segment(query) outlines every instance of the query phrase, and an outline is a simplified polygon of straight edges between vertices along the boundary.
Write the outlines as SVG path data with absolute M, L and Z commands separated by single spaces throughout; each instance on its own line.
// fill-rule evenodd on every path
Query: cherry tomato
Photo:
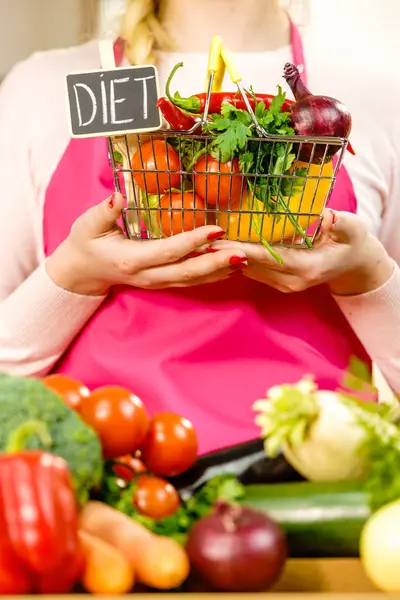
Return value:
M 152 140 L 143 143 L 135 153 L 132 159 L 131 164 L 133 172 L 133 179 L 140 188 L 151 194 L 161 194 L 171 188 L 177 188 L 180 184 L 180 163 L 179 156 L 171 146 L 163 140 Z
M 157 219 L 163 235 L 168 237 L 187 231 L 191 231 L 196 227 L 205 226 L 205 212 L 201 212 L 205 208 L 204 203 L 201 197 L 191 192 L 186 192 L 182 193 L 178 192 L 176 193 L 170 193 L 166 194 L 160 198 L 160 207 L 164 209 L 170 209 L 157 212 Z
M 117 476 L 127 482 L 129 482 L 133 480 L 136 474 L 145 473 L 147 469 L 143 462 L 140 459 L 140 451 L 137 451 L 134 456 L 131 455 L 127 455 L 117 458 L 116 461 L 121 464 L 113 464 L 113 470 Z M 125 468 L 124 465 L 128 465 Z
M 78 412 L 81 410 L 83 401 L 89 397 L 90 391 L 83 383 L 79 381 L 62 374 L 51 374 L 42 379 L 43 384 L 49 389 L 61 396 L 67 406 Z
M 197 459 L 198 443 L 197 435 L 193 426 L 188 420 L 174 413 L 165 412 L 157 415 L 150 420 L 148 431 L 143 444 L 141 448 L 142 458 L 149 470 L 156 475 L 167 477 L 175 476 L 184 472 L 192 466 Z
M 197 162 L 194 168 L 195 190 L 203 199 L 205 203 L 222 209 L 229 207 L 229 199 L 232 204 L 239 203 L 242 196 L 245 197 L 246 182 L 244 176 L 234 175 L 230 175 L 233 173 L 240 173 L 238 158 L 224 163 L 220 162 L 210 155 L 203 155 Z
M 161 519 L 172 515 L 176 512 L 180 505 L 180 499 L 177 490 L 168 482 L 161 478 L 148 475 L 140 475 L 137 481 L 136 488 L 133 497 L 133 504 L 142 514 L 155 519 Z
M 109 459 L 132 453 L 138 449 L 145 438 L 148 425 L 148 416 L 140 399 L 129 391 L 119 386 L 104 386 L 93 391 L 82 407 L 81 416 L 98 434 L 102 443 L 104 458 Z

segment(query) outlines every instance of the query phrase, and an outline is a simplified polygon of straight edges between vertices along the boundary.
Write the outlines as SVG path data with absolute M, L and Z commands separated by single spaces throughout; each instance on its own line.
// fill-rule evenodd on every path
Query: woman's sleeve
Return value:
M 31 156 L 35 140 L 32 133 L 37 111 L 35 86 L 46 61 L 32 58 L 16 66 L 0 87 L 0 221 L 1 225 L 0 242 L 0 371 L 23 376 L 42 375 L 49 371 L 100 304 L 103 299 L 76 295 L 59 288 L 51 281 L 46 272 L 42 246 L 41 222 L 43 215 L 43 208 L 32 168 Z M 47 78 L 48 85 L 51 85 L 51 78 Z
M 396 118 L 390 118 L 396 108 L 388 103 L 387 113 L 375 127 L 369 115 L 359 115 L 359 125 L 353 136 L 355 146 L 358 150 L 356 156 L 346 155 L 345 164 L 352 180 L 357 200 L 358 214 L 367 224 L 371 232 L 379 238 L 394 261 L 394 269 L 392 277 L 380 288 L 369 293 L 351 297 L 336 297 L 337 302 L 356 334 L 392 389 L 398 394 L 400 393 L 400 227 L 400 124 Z
M 393 390 L 398 394 L 400 393 L 400 269 L 396 262 L 392 277 L 380 288 L 372 292 L 355 296 L 335 296 L 336 301 L 353 329 L 372 359 L 376 364 Z

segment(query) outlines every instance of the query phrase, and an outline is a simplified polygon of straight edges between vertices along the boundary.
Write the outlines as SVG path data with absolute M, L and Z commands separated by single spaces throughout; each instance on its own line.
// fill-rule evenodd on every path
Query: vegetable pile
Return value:
M 41 381 L 0 376 L 0 407 L 3 411 L 2 452 L 0 459 L 0 518 L 3 530 L 0 546 L 0 594 L 67 593 L 80 588 L 94 594 L 121 594 L 145 588 L 160 590 L 191 590 L 198 580 L 207 589 L 237 592 L 263 591 L 274 585 L 282 575 L 288 557 L 337 557 L 360 556 L 368 576 L 382 590 L 399 591 L 398 527 L 400 510 L 400 436 L 397 407 L 361 402 L 354 394 L 367 392 L 369 375 L 357 366 L 357 378 L 353 375 L 339 392 L 320 391 L 309 377 L 295 384 L 273 387 L 254 405 L 261 438 L 197 458 L 198 443 L 195 428 L 185 417 L 172 413 L 159 413 L 150 418 L 142 401 L 133 393 L 119 386 L 105 386 L 91 391 L 82 383 L 63 375 L 50 375 Z M 11 411 L 11 401 L 18 411 Z
M 199 574 L 214 590 L 260 590 L 271 586 L 277 579 L 285 564 L 287 549 L 284 533 L 278 525 L 262 512 L 239 507 L 237 503 L 244 494 L 243 486 L 232 474 L 213 477 L 186 501 L 173 483 L 196 466 L 198 445 L 196 432 L 189 420 L 173 413 L 161 413 L 150 418 L 141 400 L 128 390 L 118 386 L 105 386 L 91 391 L 82 383 L 63 375 L 50 375 L 41 381 L 4 376 L 0 377 L 0 405 L 3 409 L 2 450 L 0 461 L 0 515 L 3 530 L 0 547 L 0 594 L 43 593 L 67 593 L 79 588 L 93 594 L 122 594 L 144 587 L 160 590 L 177 589 L 186 584 L 190 574 Z M 217 561 L 207 553 L 213 536 L 223 548 L 231 537 L 225 552 Z M 238 563 L 244 574 L 250 557 L 255 565 L 248 577 L 239 576 Z M 19 407 L 17 412 L 10 409 L 12 402 Z
M 183 63 L 179 63 L 172 71 L 166 85 L 166 97 L 159 99 L 158 106 L 175 134 L 152 135 L 145 141 L 140 141 L 131 159 L 129 148 L 117 141 L 113 160 L 123 169 L 129 205 L 136 206 L 129 170 L 138 190 L 142 218 L 151 237 L 171 236 L 206 224 L 217 224 L 227 232 L 227 239 L 262 243 L 280 263 L 281 258 L 271 245 L 302 241 L 311 249 L 310 228 L 320 215 L 333 181 L 332 159 L 341 146 L 336 145 L 288 142 L 285 136 L 325 136 L 347 138 L 351 128 L 351 118 L 346 108 L 337 100 L 323 96 L 313 96 L 305 87 L 294 65 L 285 65 L 284 76 L 296 99 L 295 103 L 288 101 L 280 85 L 276 95 L 254 93 L 252 89 L 245 93 L 253 114 L 249 112 L 241 93 L 211 92 L 207 120 L 200 122 L 206 105 L 206 94 L 202 93 L 186 98 L 170 90 L 172 78 Z M 259 137 L 257 127 L 261 127 L 267 134 L 278 136 L 274 142 Z

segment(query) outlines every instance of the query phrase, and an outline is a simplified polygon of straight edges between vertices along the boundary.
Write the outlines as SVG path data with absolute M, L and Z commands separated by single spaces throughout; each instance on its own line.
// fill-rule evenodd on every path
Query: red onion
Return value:
M 287 558 L 287 548 L 285 536 L 279 526 L 264 514 L 249 508 L 232 505 L 225 502 L 218 502 L 212 514 L 204 517 L 196 523 L 190 532 L 186 547 L 194 572 L 215 589 L 227 592 L 254 592 L 266 590 L 278 579 Z
M 324 136 L 348 138 L 351 130 L 351 116 L 347 108 L 339 101 L 331 97 L 313 95 L 302 82 L 298 69 L 290 63 L 286 63 L 284 69 L 284 78 L 288 84 L 296 100 L 290 109 L 293 126 L 297 135 L 308 136 Z M 340 147 L 332 145 L 328 146 L 321 144 L 316 145 L 313 154 L 313 144 L 302 144 L 298 159 L 308 162 L 312 155 L 312 163 L 319 163 L 325 158 L 325 162 L 329 162 Z

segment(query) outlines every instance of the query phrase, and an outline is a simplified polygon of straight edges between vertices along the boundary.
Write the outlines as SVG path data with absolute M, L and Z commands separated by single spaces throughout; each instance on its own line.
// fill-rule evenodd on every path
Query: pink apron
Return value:
M 323 286 L 295 294 L 285 294 L 239 275 L 226 281 L 192 288 L 156 291 L 117 286 L 71 345 L 54 369 L 83 381 L 91 388 L 108 384 L 117 384 L 129 388 L 142 398 L 150 414 L 168 410 L 184 415 L 192 421 L 198 431 L 201 453 L 258 437 L 251 406 L 271 385 L 297 381 L 308 373 L 314 374 L 319 384 L 328 390 L 337 388 L 353 355 L 369 364 L 369 358 L 332 298 L 327 288 Z M 50 255 L 68 234 L 72 223 L 88 208 L 100 202 L 114 191 L 112 173 L 109 165 L 106 139 L 71 140 L 54 174 L 47 190 L 44 213 L 44 244 L 46 255 Z M 335 209 L 356 212 L 356 200 L 351 182 L 345 170 L 341 168 L 330 204 Z M 298 31 L 292 26 L 292 50 L 295 64 L 304 64 L 301 42 Z

